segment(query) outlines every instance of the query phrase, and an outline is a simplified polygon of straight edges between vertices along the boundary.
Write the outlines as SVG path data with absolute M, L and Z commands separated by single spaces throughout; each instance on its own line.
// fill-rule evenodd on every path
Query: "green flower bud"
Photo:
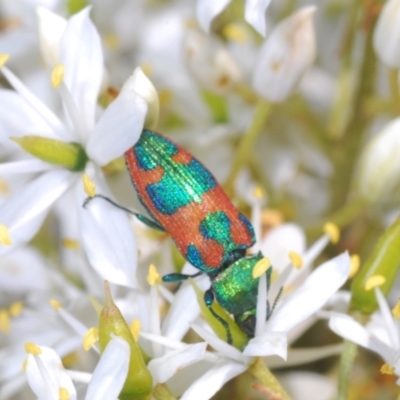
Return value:
M 374 291 L 368 289 L 367 281 L 373 276 L 384 277 L 384 282 L 379 286 L 383 294 L 387 294 L 394 283 L 400 264 L 400 216 L 384 233 L 380 238 L 370 256 L 353 282 L 351 290 L 352 296 L 350 308 L 355 311 L 359 311 L 366 314 L 370 314 L 378 309 L 378 305 Z
M 72 171 L 81 171 L 85 168 L 88 158 L 82 146 L 78 143 L 68 143 L 61 141 L 44 137 L 33 135 L 28 135 L 30 136 L 16 137 L 9 138 L 20 145 L 25 151 L 41 160 L 52 164 L 61 166 Z
M 66 5 L 67 7 L 67 9 L 70 15 L 76 14 L 77 13 L 87 6 L 88 6 L 88 2 L 85 0 L 68 0 Z
M 203 317 L 213 330 L 216 335 L 220 338 L 225 341 L 227 340 L 227 336 L 226 331 L 224 327 L 221 323 L 211 312 L 205 303 L 204 298 L 204 294 L 201 290 L 191 278 L 189 280 L 195 291 L 198 303 L 200 307 L 201 311 Z M 246 346 L 249 340 L 247 336 L 232 319 L 230 315 L 215 301 L 212 305 L 213 311 L 221 318 L 227 322 L 232 338 L 232 342 L 233 346 L 241 350 Z
M 114 303 L 110 291 L 107 281 L 105 284 L 105 303 L 100 315 L 99 324 L 99 344 L 102 353 L 111 339 L 111 334 L 121 337 L 130 345 L 130 358 L 129 369 L 126 381 L 118 399 L 125 400 L 147 400 L 151 398 L 152 392 L 152 377 L 145 363 L 142 350 L 136 342 L 128 326 L 121 313 Z

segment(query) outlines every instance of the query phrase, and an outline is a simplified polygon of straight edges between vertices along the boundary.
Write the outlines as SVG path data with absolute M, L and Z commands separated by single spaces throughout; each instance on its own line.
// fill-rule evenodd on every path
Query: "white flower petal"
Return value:
M 237 349 L 231 345 L 227 343 L 215 335 L 214 333 L 207 330 L 196 324 L 191 324 L 192 329 L 212 347 L 219 353 L 225 357 L 239 362 L 243 362 L 242 353 Z
M 259 357 L 264 356 L 277 355 L 281 357 L 286 360 L 287 354 L 287 337 L 286 333 L 282 332 L 267 332 L 262 335 L 256 337 L 250 340 L 243 352 L 243 355 L 248 356 L 255 356 Z
M 4 254 L 18 245 L 31 239 L 36 232 L 46 215 L 48 209 L 70 186 L 76 178 L 76 174 L 66 170 L 58 169 L 43 174 L 31 182 L 0 206 L 0 220 L 9 230 L 12 246 L 0 246 L 0 254 Z
M 186 346 L 182 349 L 179 349 L 167 352 L 163 357 L 156 358 L 150 361 L 148 367 L 153 377 L 154 383 L 164 383 L 176 373 L 187 366 L 203 359 L 206 352 L 207 343 L 203 342 L 192 345 Z
M 28 356 L 26 368 L 26 373 L 29 385 L 39 399 L 40 400 L 58 400 L 60 396 L 59 392 L 60 388 L 66 389 L 70 395 L 70 400 L 76 400 L 76 391 L 71 379 L 63 367 L 60 357 L 56 354 L 54 350 L 44 346 L 40 346 L 42 354 L 35 356 L 29 354 Z
M 196 319 L 200 312 L 200 310 L 194 290 L 189 282 L 184 282 L 175 296 L 175 300 L 168 312 L 166 317 L 163 322 L 162 328 L 162 332 L 166 337 L 177 340 L 181 340 L 190 327 L 189 323 Z M 203 290 L 207 290 L 210 286 L 210 282 L 208 276 L 204 276 L 196 278 L 195 283 Z M 187 274 L 187 271 L 182 272 Z
M 273 314 L 267 324 L 268 331 L 282 332 L 286 332 L 307 318 L 322 307 L 329 299 L 343 284 L 347 280 L 350 269 L 350 256 L 346 253 L 344 253 L 326 262 L 316 269 L 296 291 L 286 299 L 283 303 Z
M 84 209 L 82 205 L 87 196 L 83 193 L 83 186 L 81 182 L 77 183 L 77 204 L 80 227 L 81 241 L 91 265 L 103 279 L 107 280 L 113 283 L 135 288 L 138 286 L 136 276 L 137 252 L 136 241 L 126 213 L 125 213 L 101 198 L 93 199 Z M 98 175 L 95 181 L 99 193 L 106 196 L 111 197 L 110 193 L 107 189 L 101 177 Z
M 373 40 L 374 47 L 376 52 L 383 61 L 385 63 L 392 68 L 398 69 L 400 66 L 400 53 L 398 50 L 398 45 L 400 37 L 400 0 L 388 0 L 384 5 L 378 19 L 374 33 Z
M 22 298 L 30 292 L 39 292 L 50 288 L 50 277 L 46 265 L 46 261 L 42 255 L 33 248 L 25 246 L 16 251 L 1 258 L 0 271 L 0 291 L 3 295 L 8 293 Z
M 216 365 L 192 384 L 185 392 L 179 400 L 190 400 L 194 399 L 199 400 L 209 400 L 226 382 L 239 375 L 247 370 L 247 366 L 230 361 L 222 361 Z
M 209 32 L 211 23 L 215 16 L 222 12 L 222 11 L 228 4 L 231 0 L 197 0 L 196 9 L 196 13 L 197 19 L 201 27 L 204 31 Z
M 86 150 L 90 158 L 100 165 L 104 165 L 116 158 L 121 156 L 139 140 L 147 111 L 147 102 L 133 91 L 126 90 L 121 92 L 115 101 L 110 104 L 100 118 L 93 131 L 87 143 Z
M 266 236 L 263 239 L 260 245 L 262 253 L 269 258 L 274 269 L 281 272 L 286 265 L 290 262 L 288 255 L 291 250 L 299 254 L 303 254 L 306 248 L 306 240 L 304 232 L 298 225 L 291 223 L 285 223 L 270 230 Z
M 387 362 L 391 364 L 393 361 L 394 353 L 392 349 L 377 338 L 374 337 L 360 324 L 347 315 L 339 314 L 332 317 L 329 322 L 329 328 L 338 335 L 359 345 L 376 352 L 382 356 L 385 360 Z
M 375 202 L 381 199 L 387 199 L 390 194 L 398 184 L 398 177 L 400 173 L 400 137 L 399 133 L 400 127 L 400 118 L 395 118 L 385 125 L 381 131 L 376 135 L 364 146 L 358 162 L 354 184 L 360 195 L 367 200 L 371 202 Z
M 60 63 L 60 41 L 65 29 L 67 22 L 64 18 L 44 7 L 38 7 L 37 11 L 40 45 L 42 54 L 44 61 L 49 68 L 53 68 Z
M 34 118 L 34 126 L 38 126 L 42 127 L 45 123 L 44 129 L 40 128 L 40 132 L 44 133 L 49 137 L 61 140 L 67 141 L 71 139 L 71 135 L 66 131 L 64 126 L 57 116 L 37 97 L 9 70 L 5 66 L 1 70 L 11 85 L 27 104 L 27 106 L 23 106 L 23 110 L 30 114 L 28 118 Z M 29 112 L 28 107 L 29 107 L 38 115 L 35 117 L 33 112 Z M 14 116 L 19 114 L 14 112 Z M 29 125 L 25 128 L 29 130 Z M 20 100 L 18 104 L 22 103 Z
M 301 9 L 291 16 L 280 23 L 269 36 L 263 45 L 260 50 L 259 57 L 254 70 L 253 81 L 253 87 L 259 94 L 272 102 L 283 102 L 294 90 L 301 77 L 314 61 L 316 50 L 315 36 L 312 19 L 315 9 L 314 5 Z
M 399 341 L 397 325 L 393 317 L 392 313 L 386 300 L 379 287 L 374 289 L 375 293 L 379 306 L 380 312 L 384 321 L 386 330 L 391 342 L 392 347 L 398 349 L 400 346 Z
M 93 129 L 95 118 L 95 113 L 97 101 L 103 76 L 103 58 L 100 38 L 94 26 L 89 17 L 90 8 L 88 7 L 69 19 L 61 40 L 60 55 L 60 60 L 65 68 L 65 72 L 64 81 L 72 96 L 89 132 Z
M 128 343 L 124 340 L 118 337 L 114 336 L 108 344 L 101 357 L 100 360 L 95 369 L 85 397 L 86 400 L 108 400 L 117 399 L 120 392 L 125 382 L 128 372 L 129 367 L 130 349 Z
M 271 0 L 246 0 L 245 5 L 245 17 L 246 21 L 250 24 L 264 37 L 266 33 L 266 29 L 265 12 Z
M 42 161 L 38 159 L 30 159 L 28 160 L 19 161 L 4 163 L 0 164 L 0 172 L 3 176 L 15 174 L 28 174 L 38 172 L 42 172 L 51 169 L 55 167 L 48 163 Z

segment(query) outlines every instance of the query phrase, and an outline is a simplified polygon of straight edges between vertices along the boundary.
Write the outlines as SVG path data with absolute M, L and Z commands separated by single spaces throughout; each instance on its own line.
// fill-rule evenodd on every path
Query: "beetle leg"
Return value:
M 100 194 L 96 194 L 95 196 L 86 198 L 83 204 L 84 209 L 85 208 L 89 202 L 95 198 L 99 198 L 103 199 L 107 201 L 114 206 L 130 214 L 135 216 L 142 222 L 149 227 L 163 232 L 167 232 L 166 231 L 163 227 L 153 220 L 139 213 L 137 213 L 133 211 L 118 204 L 111 199 L 107 197 Z
M 281 287 L 275 299 L 271 309 L 270 309 L 268 301 L 267 304 L 267 321 L 270 318 L 279 301 L 280 297 L 281 296 L 283 291 L 283 287 Z
M 226 332 L 227 336 L 227 340 L 228 344 L 232 344 L 232 337 L 230 329 L 228 324 L 226 320 L 225 320 L 221 317 L 213 310 L 212 305 L 214 301 L 214 294 L 212 288 L 209 288 L 204 294 L 204 300 L 206 305 L 210 311 L 213 316 L 222 324 Z
M 198 272 L 198 273 L 190 275 L 178 273 L 174 273 L 168 274 L 163 276 L 162 279 L 165 282 L 181 282 L 190 278 L 193 278 L 201 275 L 204 272 Z

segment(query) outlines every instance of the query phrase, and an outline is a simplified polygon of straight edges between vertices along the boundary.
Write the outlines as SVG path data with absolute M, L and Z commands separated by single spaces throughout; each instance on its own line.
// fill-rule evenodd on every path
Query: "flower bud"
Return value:
M 47 67 L 54 68 L 60 61 L 60 41 L 65 29 L 67 22 L 64 18 L 43 7 L 39 7 L 37 10 L 39 34 L 39 41 L 43 59 Z
M 19 144 L 25 151 L 41 160 L 51 164 L 58 165 L 73 171 L 81 171 L 85 168 L 88 158 L 84 150 L 80 144 L 76 143 L 69 143 L 50 138 L 33 135 L 18 137 L 11 137 L 10 139 Z
M 111 334 L 122 338 L 130 345 L 130 358 L 128 375 L 125 383 L 119 397 L 122 400 L 130 399 L 135 400 L 146 400 L 151 398 L 152 388 L 152 376 L 147 368 L 143 358 L 143 354 L 139 346 L 135 341 L 127 324 L 119 310 L 114 304 L 107 281 L 105 284 L 105 303 L 100 315 L 99 324 L 99 342 L 100 350 L 103 352 L 111 339 Z
M 400 66 L 400 50 L 399 46 L 400 38 L 400 0 L 389 0 L 383 7 L 380 15 L 378 19 L 373 38 L 373 42 L 375 50 L 381 60 L 390 67 L 398 69 Z
M 122 88 L 121 92 L 126 91 L 133 91 L 147 102 L 148 108 L 144 125 L 144 128 L 150 129 L 150 130 L 155 128 L 157 124 L 159 115 L 159 100 L 157 92 L 151 81 L 149 80 L 140 67 L 137 67 L 132 74 L 124 84 Z
M 400 118 L 396 118 L 387 124 L 382 131 L 371 140 L 364 148 L 361 154 L 355 176 L 354 183 L 357 194 L 363 199 L 370 202 L 376 202 L 381 201 L 388 197 L 399 183 L 400 173 Z
M 223 94 L 230 90 L 240 79 L 240 71 L 234 59 L 217 38 L 193 30 L 188 33 L 184 47 L 185 54 L 188 67 L 201 86 L 217 94 Z
M 252 84 L 255 90 L 262 96 L 272 102 L 284 102 L 296 88 L 296 86 L 303 75 L 314 62 L 316 51 L 315 34 L 312 19 L 316 7 L 310 6 L 302 9 L 280 23 L 276 27 L 265 41 L 260 50 L 254 71 Z
M 387 229 L 381 237 L 361 270 L 354 279 L 351 290 L 352 294 L 350 308 L 367 314 L 371 314 L 378 309 L 378 305 L 374 291 L 369 289 L 371 277 L 379 277 L 381 285 L 380 289 L 385 296 L 388 293 L 395 281 L 400 265 L 400 217 Z

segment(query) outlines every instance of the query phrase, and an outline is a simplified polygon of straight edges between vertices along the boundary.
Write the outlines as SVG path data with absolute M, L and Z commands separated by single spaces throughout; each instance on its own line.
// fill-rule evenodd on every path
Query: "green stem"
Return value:
M 334 223 L 340 228 L 342 228 L 349 224 L 353 221 L 361 214 L 365 211 L 367 207 L 367 203 L 360 199 L 356 199 L 347 203 L 341 208 L 329 216 L 326 220 Z
M 311 237 L 316 237 L 320 235 L 322 225 L 326 222 L 332 222 L 340 228 L 344 228 L 352 222 L 363 213 L 365 212 L 369 204 L 360 199 L 355 199 L 345 204 L 342 208 L 341 208 L 329 216 L 328 216 L 322 221 L 320 221 L 306 228 L 307 234 Z
M 250 367 L 249 372 L 263 384 L 274 397 L 274 398 L 284 400 L 291 400 L 290 396 L 286 392 L 275 377 L 267 367 L 264 363 L 261 358 L 258 358 L 256 362 Z
M 252 122 L 248 129 L 245 133 L 241 141 L 230 173 L 225 184 L 225 188 L 228 193 L 232 193 L 234 184 L 239 172 L 248 162 L 257 138 L 266 122 L 271 109 L 271 103 L 264 99 L 259 99 L 256 105 Z
M 344 344 L 344 348 L 341 356 L 339 376 L 337 400 L 348 400 L 348 393 L 350 384 L 351 374 L 352 367 L 357 353 L 357 345 L 354 343 L 346 340 Z
M 399 115 L 400 113 L 400 94 L 398 76 L 398 70 L 396 69 L 390 68 L 388 72 L 389 76 L 389 80 L 391 99 L 392 111 L 395 116 Z

